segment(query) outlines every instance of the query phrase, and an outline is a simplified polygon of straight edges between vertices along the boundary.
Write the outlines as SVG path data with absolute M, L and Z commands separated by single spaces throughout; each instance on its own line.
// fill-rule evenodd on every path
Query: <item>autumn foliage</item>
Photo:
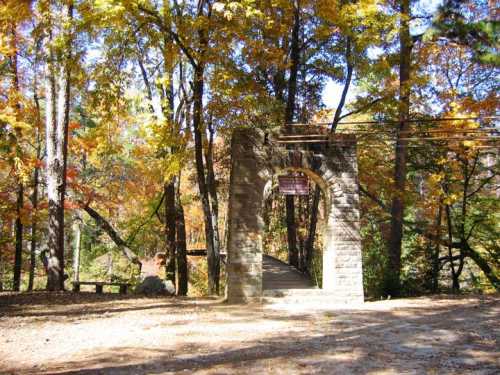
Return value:
M 499 290 L 498 57 L 491 29 L 498 21 L 494 12 L 481 2 L 447 2 L 440 9 L 426 9 L 424 2 L 411 1 L 409 15 L 401 10 L 399 1 L 299 1 L 0 0 L 0 289 L 46 288 L 47 271 L 50 275 L 50 256 L 61 262 L 55 276 L 64 285 L 64 274 L 75 278 L 75 265 L 81 268 L 79 278 L 137 281 L 139 259 L 166 253 L 165 276 L 176 285 L 178 294 L 223 293 L 224 264 L 221 257 L 226 246 L 231 131 L 239 127 L 257 127 L 268 131 L 283 126 L 287 118 L 295 123 L 323 122 L 328 131 L 352 133 L 358 137 L 359 187 L 361 195 L 364 277 L 367 296 L 388 295 L 387 275 L 396 272 L 388 248 L 393 231 L 390 210 L 395 200 L 403 203 L 401 261 L 397 286 L 402 295 L 435 292 L 448 289 Z M 278 193 L 266 205 L 265 251 L 287 260 L 286 205 Z M 61 213 L 51 212 L 47 133 L 50 127 L 47 112 L 61 122 L 61 155 L 57 168 L 64 184 Z M 306 246 L 311 220 L 318 220 L 319 229 L 325 217 L 313 218 L 314 188 L 309 197 L 294 200 L 298 247 Z M 406 58 L 410 77 L 401 82 L 403 24 L 408 24 L 410 46 Z M 405 147 L 404 189 L 400 189 L 394 175 L 398 147 Z M 61 252 L 51 251 L 55 216 L 61 219 Z M 403 94 L 408 93 L 408 117 L 401 117 Z M 190 250 L 206 249 L 206 257 L 187 257 Z M 320 266 L 300 270 L 317 279 Z M 321 252 L 322 238 L 319 234 L 314 243 L 315 255 Z M 68 103 L 67 115 L 51 102 Z M 49 254 L 49 271 L 43 265 L 44 250 Z M 102 263 L 103 256 L 114 259 L 115 267 Z M 454 25 L 452 16 L 459 10 L 464 14 Z M 335 108 L 326 107 L 334 95 Z

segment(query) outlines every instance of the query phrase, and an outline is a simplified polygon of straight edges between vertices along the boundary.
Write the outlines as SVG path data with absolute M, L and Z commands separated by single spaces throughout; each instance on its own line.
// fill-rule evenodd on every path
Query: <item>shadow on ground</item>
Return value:
M 168 307 L 174 304 L 181 309 L 185 306 L 192 306 L 192 301 L 218 303 L 215 298 L 184 298 L 164 296 L 125 295 L 108 293 L 104 294 L 97 294 L 89 292 L 81 292 L 77 293 L 71 292 L 33 292 L 31 293 L 0 293 L 0 316 L 13 317 L 42 318 L 48 320 L 68 317 L 82 318 L 95 315 L 120 313 L 132 311 L 151 310 Z
M 372 306 L 385 306 L 380 301 L 357 310 L 340 310 L 311 314 L 288 314 L 281 311 L 264 311 L 259 306 L 243 307 L 228 306 L 214 301 L 204 301 L 200 315 L 201 326 L 196 329 L 203 333 L 207 326 L 220 328 L 222 334 L 233 340 L 228 342 L 215 342 L 209 345 L 192 342 L 165 342 L 164 348 L 152 348 L 137 346 L 117 346 L 110 349 L 96 348 L 83 359 L 73 360 L 69 359 L 34 369 L 6 368 L 0 370 L 19 370 L 24 373 L 101 374 L 157 374 L 171 372 L 232 374 L 237 373 L 322 373 L 326 374 L 363 373 L 378 371 L 401 373 L 468 373 L 495 374 L 500 373 L 499 358 L 499 324 L 500 300 L 496 296 L 489 298 L 449 299 L 444 302 L 440 299 L 424 298 L 409 306 L 387 308 L 380 310 Z M 291 324 L 307 324 L 308 330 L 290 329 L 281 333 L 275 330 L 256 339 L 235 342 L 232 336 L 238 334 L 230 324 L 241 322 L 256 324 L 270 324 L 274 322 L 285 321 Z M 181 319 L 184 312 L 196 305 L 197 301 L 171 299 L 166 301 L 153 300 L 151 305 L 136 306 L 135 310 L 149 311 L 171 307 L 179 319 L 164 323 L 152 329 L 163 329 L 168 339 L 168 329 L 180 324 L 196 324 Z M 13 314 L 26 317 L 37 317 L 29 314 L 25 307 Z M 117 310 L 121 314 L 130 309 Z

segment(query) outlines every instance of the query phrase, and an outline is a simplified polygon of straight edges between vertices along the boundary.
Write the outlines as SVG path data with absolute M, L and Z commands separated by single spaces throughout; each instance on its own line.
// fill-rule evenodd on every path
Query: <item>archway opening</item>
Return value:
M 325 188 L 326 184 L 321 177 L 308 169 L 300 168 L 286 168 L 274 172 L 265 185 L 263 200 L 263 221 L 262 240 L 263 262 L 263 290 L 274 289 L 289 289 L 322 288 L 323 261 L 323 234 L 328 218 L 328 194 Z M 283 177 L 288 178 L 293 176 L 299 178 L 307 183 L 307 189 L 301 188 L 301 193 L 292 194 L 294 201 L 294 220 L 296 232 L 296 245 L 295 254 L 291 254 L 288 238 L 286 210 L 286 198 L 288 194 L 284 191 L 279 181 Z M 291 257 L 296 259 L 295 265 L 291 261 Z

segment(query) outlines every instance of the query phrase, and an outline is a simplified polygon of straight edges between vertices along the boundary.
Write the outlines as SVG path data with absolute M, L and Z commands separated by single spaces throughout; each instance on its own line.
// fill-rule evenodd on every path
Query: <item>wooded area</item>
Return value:
M 495 1 L 327 0 L 217 1 L 95 0 L 0 0 L 0 291 L 71 290 L 71 280 L 139 284 L 144 277 L 144 264 L 154 261 L 176 295 L 224 295 L 228 205 L 232 130 L 251 126 L 265 131 L 316 126 L 323 135 L 348 133 L 356 136 L 359 181 L 364 288 L 367 298 L 417 295 L 464 289 L 477 292 L 498 292 L 500 259 L 498 104 L 498 5 Z M 289 263 L 319 285 L 321 281 L 322 229 L 326 219 L 321 210 L 322 191 L 314 181 L 309 181 L 309 195 L 297 196 L 279 194 L 276 175 L 264 207 L 264 252 Z M 335 108 L 326 107 L 325 98 L 334 94 Z

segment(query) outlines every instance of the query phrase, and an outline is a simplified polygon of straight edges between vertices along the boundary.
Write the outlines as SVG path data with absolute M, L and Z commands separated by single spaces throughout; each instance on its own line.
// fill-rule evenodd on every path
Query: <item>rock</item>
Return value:
M 140 258 L 141 264 L 141 279 L 145 278 L 149 276 L 160 276 L 164 267 L 166 263 L 166 257 L 164 253 L 158 253 L 152 258 Z
M 175 293 L 175 289 L 171 281 L 166 281 L 168 282 L 163 281 L 160 277 L 156 276 L 146 276 L 142 281 L 135 289 L 135 292 L 139 294 L 144 294 L 148 295 L 155 294 L 163 294 L 172 295 Z
M 164 283 L 166 292 L 170 295 L 174 295 L 176 291 L 175 287 L 172 281 L 171 280 L 168 280 L 164 281 Z

